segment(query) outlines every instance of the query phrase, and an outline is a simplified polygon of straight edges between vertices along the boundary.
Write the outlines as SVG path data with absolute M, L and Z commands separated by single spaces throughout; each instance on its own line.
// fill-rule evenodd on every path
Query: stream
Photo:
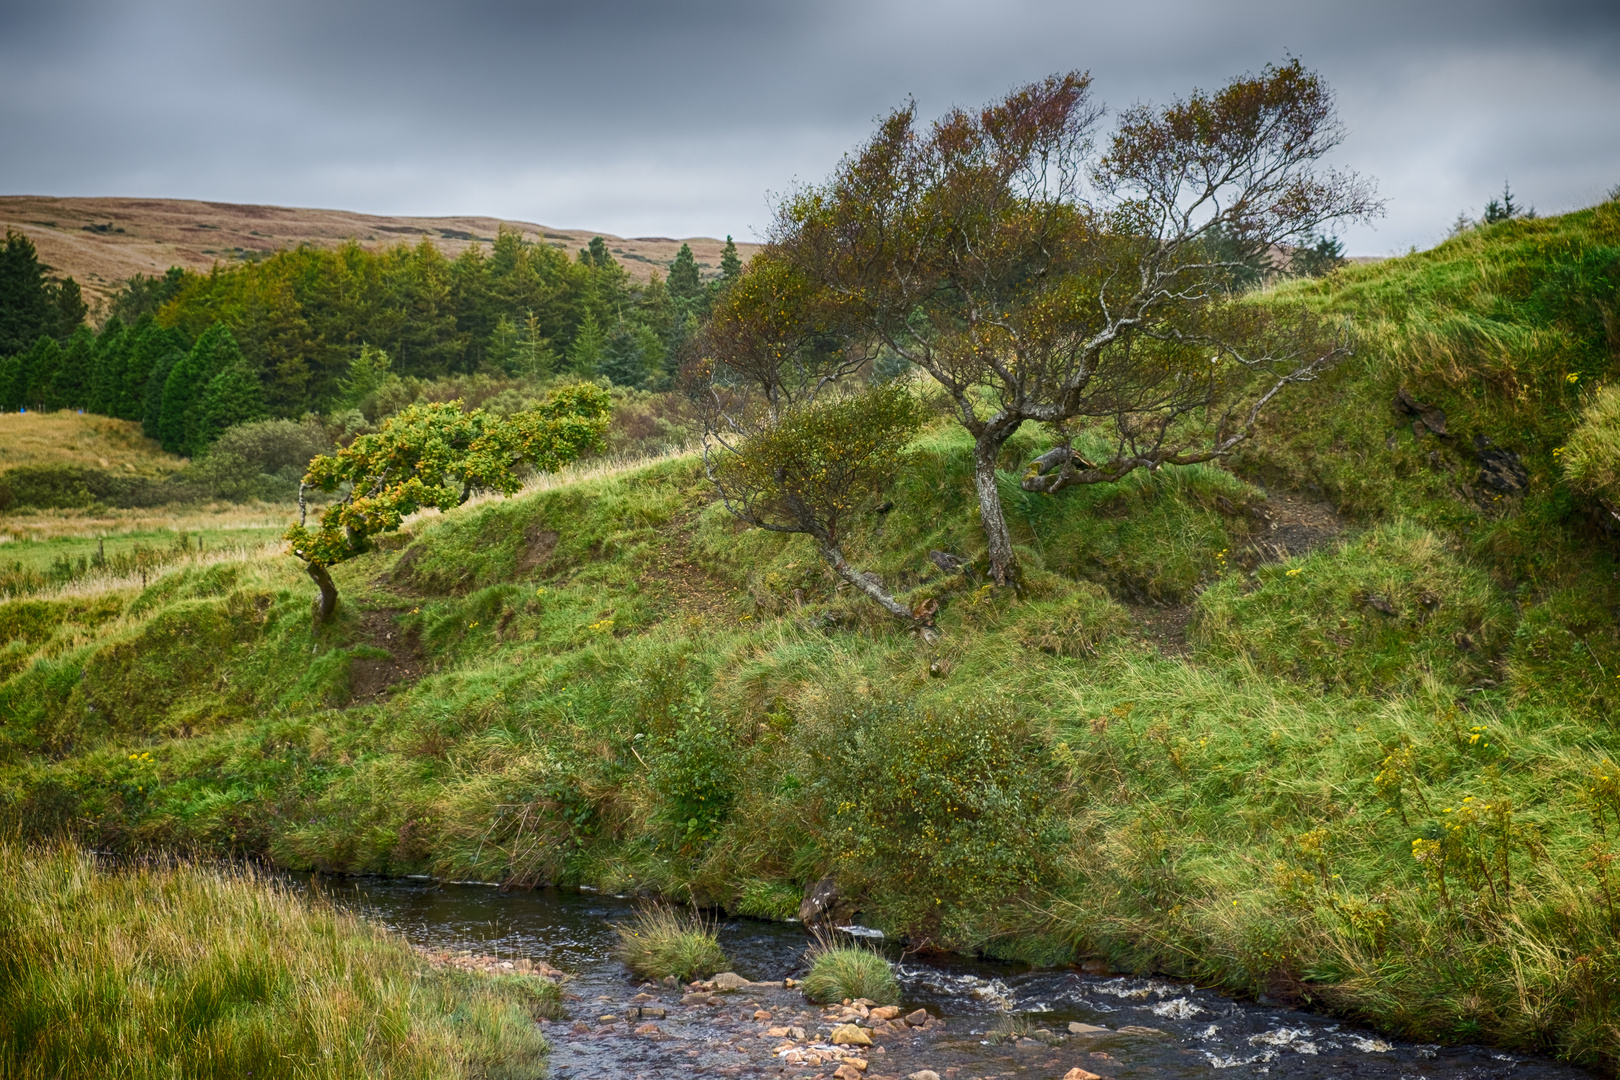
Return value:
M 1354 1077 L 1358 1080 L 1590 1080 L 1592 1073 L 1546 1060 L 1477 1046 L 1444 1047 L 1386 1040 L 1365 1029 L 1315 1014 L 1236 1001 L 1178 981 L 1092 975 L 987 962 L 906 958 L 898 966 L 905 1012 L 923 1008 L 942 1022 L 877 1034 L 874 1046 L 863 1048 L 864 1080 L 896 1080 L 928 1068 L 944 1080 L 1056 1080 L 1075 1067 L 1113 1080 L 1136 1078 Z M 738 975 L 777 986 L 752 986 L 683 1006 L 684 988 L 639 984 L 612 956 L 614 922 L 633 917 L 636 905 L 627 899 L 567 890 L 504 892 L 485 886 L 378 879 L 326 879 L 319 892 L 422 947 L 544 962 L 570 973 L 566 1018 L 542 1024 L 553 1047 L 549 1071 L 554 1080 L 660 1080 L 693 1077 L 827 1077 L 840 1063 L 834 1056 L 808 1061 L 837 1024 L 781 981 L 801 974 L 807 936 L 801 926 L 738 918 L 720 922 L 719 938 Z M 802 1026 L 800 1052 L 785 1052 L 792 1039 L 769 1033 Z

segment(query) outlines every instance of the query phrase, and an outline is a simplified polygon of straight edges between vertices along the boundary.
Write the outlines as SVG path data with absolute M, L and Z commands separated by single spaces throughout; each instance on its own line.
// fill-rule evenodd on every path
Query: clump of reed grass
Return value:
M 658 905 L 644 908 L 629 922 L 614 924 L 619 940 L 615 954 L 638 977 L 661 980 L 673 975 L 683 981 L 725 970 L 730 965 L 717 940 L 715 925 L 696 912 L 684 914 L 671 907 Z
M 134 1080 L 174 1076 L 370 1078 L 539 1077 L 547 1044 L 532 1018 L 552 1009 L 556 991 L 537 980 L 494 980 L 468 973 L 434 971 L 403 942 L 345 913 L 307 901 L 250 869 L 220 870 L 188 865 L 107 870 L 86 852 L 68 845 L 37 849 L 0 839 L 0 909 L 8 913 L 0 932 L 0 1075 L 16 1078 L 116 1075 Z
M 816 1003 L 827 1003 L 864 998 L 878 1004 L 893 1004 L 899 1000 L 899 986 L 889 961 L 874 947 L 818 929 L 807 956 L 811 969 L 802 981 L 802 988 L 807 998 Z

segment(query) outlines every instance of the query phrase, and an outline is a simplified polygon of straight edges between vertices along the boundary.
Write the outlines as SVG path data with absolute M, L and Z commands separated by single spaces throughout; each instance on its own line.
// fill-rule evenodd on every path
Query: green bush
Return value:
M 985 706 L 925 707 L 892 702 L 845 713 L 809 749 L 818 774 L 813 782 L 829 812 L 822 826 L 822 847 L 844 878 L 866 890 L 879 917 L 956 947 L 978 944 L 980 918 L 1039 884 L 1057 834 L 1051 811 L 1049 779 L 1041 773 L 1046 755 L 1013 715 Z
M 678 706 L 668 731 L 653 734 L 649 781 L 660 800 L 660 819 L 674 831 L 677 846 L 687 851 L 712 841 L 730 812 L 736 797 L 737 776 L 735 766 L 736 740 L 727 721 L 701 702 Z
M 614 924 L 619 939 L 615 954 L 633 973 L 642 978 L 659 980 L 671 976 L 686 981 L 725 970 L 730 964 L 716 938 L 715 927 L 696 912 L 684 916 L 671 907 L 656 906 L 643 909 L 629 922 Z
M 173 500 L 174 490 L 163 482 L 140 476 L 123 474 L 101 469 L 62 465 L 17 466 L 0 474 L 0 511 L 67 509 L 79 509 L 101 504 L 123 508 L 137 508 L 161 505 Z
M 831 938 L 821 937 L 806 956 L 812 966 L 802 981 L 802 989 L 808 999 L 818 1003 L 831 1003 L 863 998 L 880 1005 L 896 1003 L 899 998 L 899 987 L 888 960 L 875 949 L 851 944 L 837 944 Z
M 311 417 L 303 421 L 263 420 L 226 429 L 207 451 L 171 481 L 211 497 L 235 501 L 259 500 L 289 500 L 295 497 L 300 482 L 312 459 L 336 449 L 331 435 L 318 419 Z

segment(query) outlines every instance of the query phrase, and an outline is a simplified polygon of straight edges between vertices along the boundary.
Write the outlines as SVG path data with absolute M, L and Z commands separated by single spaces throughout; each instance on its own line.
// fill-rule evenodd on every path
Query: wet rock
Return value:
M 868 1032 L 852 1023 L 845 1023 L 832 1031 L 830 1041 L 833 1046 L 845 1045 L 868 1046 L 872 1045 L 872 1040 Z
M 570 1028 L 571 1033 L 578 1035 L 590 1033 L 591 1029 L 589 1025 L 583 1021 L 575 1021 Z
M 839 1065 L 832 1075 L 837 1080 L 860 1080 L 861 1076 L 861 1071 L 856 1069 L 846 1061 Z
M 841 898 L 841 893 L 833 877 L 827 875 L 810 887 L 801 902 L 798 914 L 800 922 L 807 926 L 812 926 L 828 919 Z
M 750 986 L 750 981 L 733 972 L 726 972 L 715 975 L 708 984 L 715 990 L 736 990 Z
M 1064 1074 L 1063 1080 L 1104 1080 L 1101 1076 L 1076 1066 Z
M 870 1010 L 869 1014 L 872 1018 L 880 1020 L 889 1020 L 899 1015 L 901 1010 L 896 1006 L 881 1006 Z
M 941 1080 L 939 1074 L 933 1070 L 923 1069 L 907 1075 L 906 1080 Z
M 1160 1029 L 1138 1025 L 1125 1025 L 1118 1029 L 1119 1033 L 1131 1035 L 1158 1037 L 1166 1037 L 1167 1033 Z
M 644 1023 L 633 1030 L 635 1034 L 645 1036 L 659 1034 L 660 1030 L 656 1024 L 650 1023 Z
M 914 1027 L 920 1027 L 926 1024 L 930 1018 L 926 1009 L 919 1008 L 911 1013 L 907 1014 L 904 1018 L 905 1023 Z
M 791 1030 L 787 1027 L 779 1027 L 770 1027 L 764 1034 L 770 1038 L 788 1038 Z
M 661 1006 L 636 1006 L 626 1010 L 626 1018 L 630 1020 L 643 1019 L 664 1019 L 667 1014 L 666 1009 Z
M 722 999 L 706 992 L 696 992 L 684 995 L 681 1000 L 681 1005 L 718 1005 L 722 1003 Z
M 1111 1034 L 1110 1029 L 1100 1026 L 1077 1022 L 1069 1022 L 1068 1028 L 1069 1033 L 1077 1035 L 1088 1035 Z

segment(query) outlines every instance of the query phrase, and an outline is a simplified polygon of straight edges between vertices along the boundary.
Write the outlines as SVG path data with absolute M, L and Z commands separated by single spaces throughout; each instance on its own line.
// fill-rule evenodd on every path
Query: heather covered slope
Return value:
M 834 874 L 851 914 L 922 943 L 1054 963 L 1084 954 L 1355 1014 L 1398 1033 L 1535 1048 L 1612 1068 L 1620 1057 L 1611 840 L 1620 823 L 1612 712 L 1620 676 L 1615 549 L 1600 506 L 1571 492 L 1557 462 L 1588 391 L 1615 372 L 1620 206 L 1487 227 L 1429 251 L 1274 292 L 1354 319 L 1356 357 L 1272 411 L 1265 433 L 1226 469 L 1196 466 L 1040 499 L 1018 489 L 1020 465 L 1045 445 L 1038 430 L 1021 432 L 1004 463 L 1007 504 L 1029 580 L 1024 596 L 988 588 L 970 572 L 980 551 L 966 438 L 942 418 L 850 553 L 911 602 L 941 601 L 937 642 L 907 632 L 834 584 L 803 540 L 743 530 L 714 500 L 692 457 L 554 478 L 521 496 L 418 521 L 395 544 L 337 568 L 345 603 L 333 628 L 311 636 L 308 584 L 291 558 L 220 558 L 140 582 L 0 605 L 0 799 L 32 830 L 71 829 L 114 849 L 183 845 L 267 856 L 284 866 L 593 885 L 694 897 L 761 917 L 792 913 L 805 886 Z M 942 573 L 928 551 L 964 556 L 970 574 Z

